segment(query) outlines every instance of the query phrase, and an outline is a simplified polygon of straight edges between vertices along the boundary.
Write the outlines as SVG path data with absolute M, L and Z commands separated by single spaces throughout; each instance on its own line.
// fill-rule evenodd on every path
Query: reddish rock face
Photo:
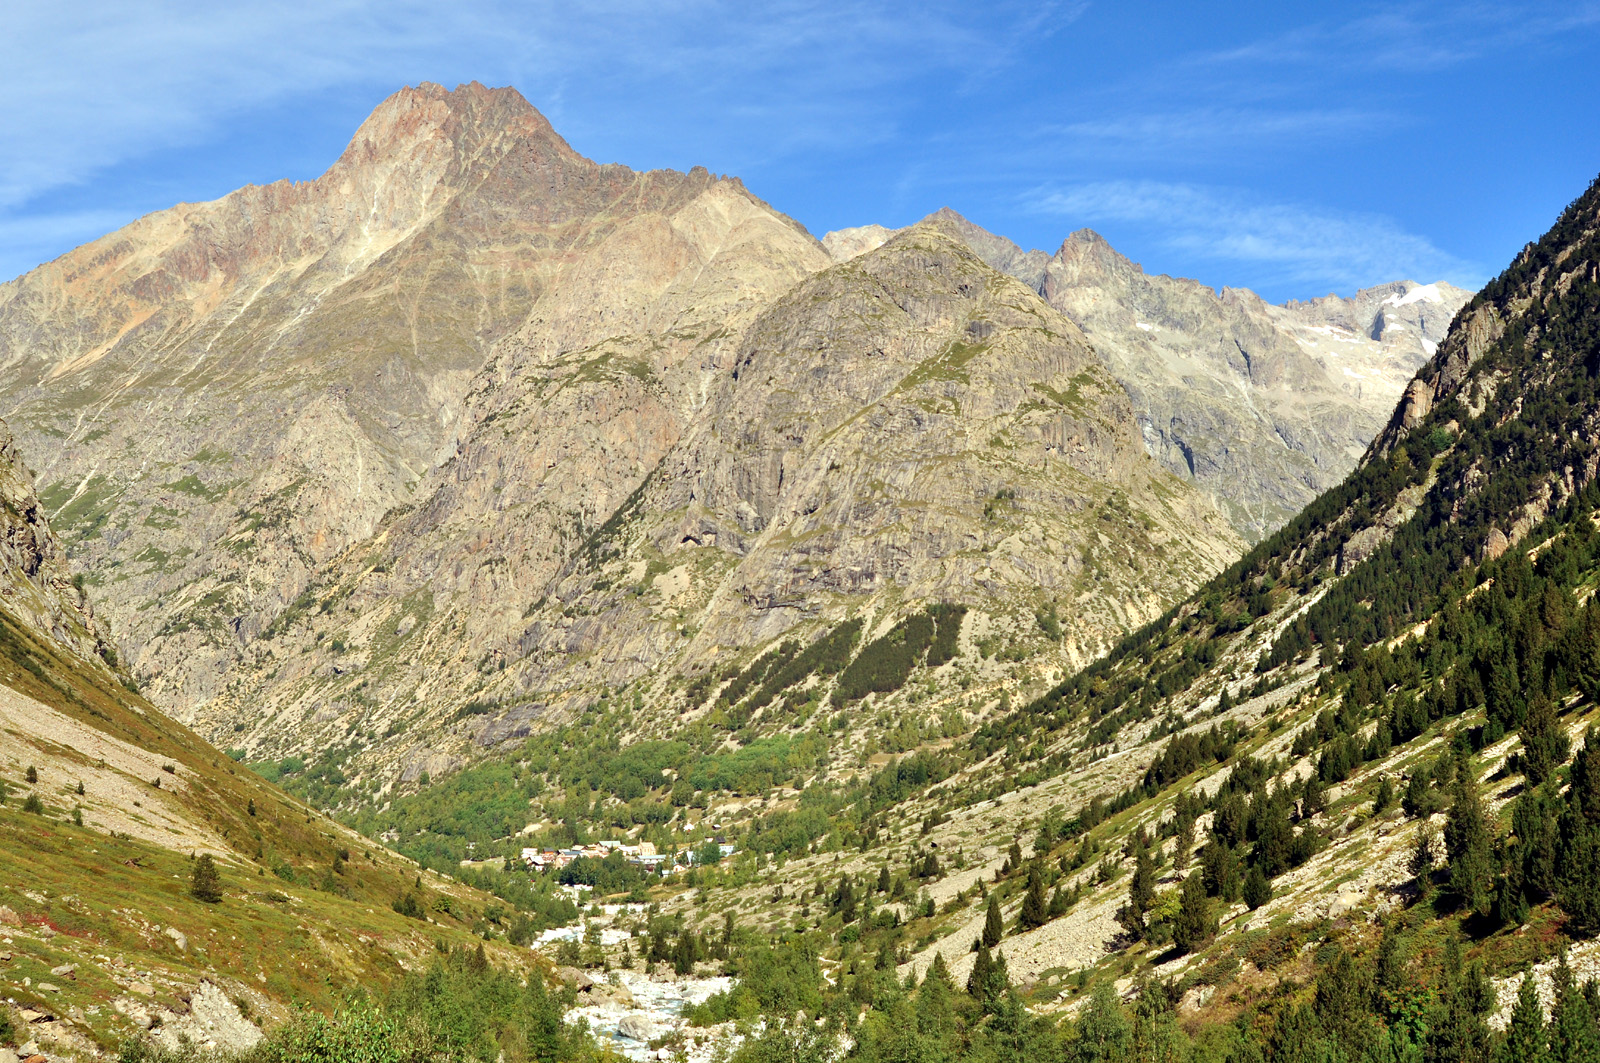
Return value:
M 384 513 L 408 500 L 429 469 L 453 453 L 464 429 L 466 392 L 497 341 L 515 329 L 582 250 L 642 217 L 680 209 L 716 183 L 706 171 L 640 173 L 579 157 L 517 92 L 474 84 L 449 92 L 433 84 L 400 91 L 372 113 L 338 161 L 317 181 L 246 187 L 212 203 L 180 205 L 141 220 L 0 287 L 0 378 L 21 450 L 36 465 L 43 503 L 85 569 L 103 582 L 102 606 L 132 662 L 180 714 L 216 690 L 230 656 L 300 594 L 314 568 L 372 534 Z

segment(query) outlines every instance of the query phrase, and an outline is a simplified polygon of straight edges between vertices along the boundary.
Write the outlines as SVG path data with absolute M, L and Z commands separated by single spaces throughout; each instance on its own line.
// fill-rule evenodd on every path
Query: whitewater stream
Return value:
M 725 976 L 703 978 L 655 978 L 625 969 L 604 974 L 596 972 L 598 988 L 626 992 L 616 994 L 621 998 L 573 1008 L 565 1016 L 569 1023 L 586 1022 L 599 1041 L 611 1040 L 618 1051 L 629 1059 L 639 1062 L 667 1057 L 667 1051 L 651 1049 L 648 1042 L 666 1037 L 685 1026 L 681 1013 L 687 1005 L 700 1003 L 732 986 L 734 980 Z M 691 1047 L 688 1058 L 693 1062 L 700 1054 Z M 711 1030 L 701 1032 L 705 1040 L 714 1039 Z M 709 1057 L 709 1043 L 704 1054 Z

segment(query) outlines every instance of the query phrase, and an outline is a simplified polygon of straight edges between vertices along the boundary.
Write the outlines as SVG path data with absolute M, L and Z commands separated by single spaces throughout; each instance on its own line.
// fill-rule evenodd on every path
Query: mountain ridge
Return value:
M 946 207 L 929 216 L 951 226 L 991 266 L 1021 279 L 1080 326 L 1132 397 L 1144 429 L 1146 448 L 1166 467 L 1206 489 L 1247 539 L 1257 541 L 1343 476 L 1379 431 L 1414 370 L 1429 357 L 1467 293 L 1447 285 L 1397 281 L 1364 289 L 1348 300 L 1333 295 L 1274 307 L 1246 289 L 1213 288 L 1194 280 L 1147 274 L 1089 228 L 1066 236 L 1056 254 L 1023 250 L 1010 239 L 990 233 Z M 877 225 L 833 246 L 835 256 L 854 254 L 893 232 Z

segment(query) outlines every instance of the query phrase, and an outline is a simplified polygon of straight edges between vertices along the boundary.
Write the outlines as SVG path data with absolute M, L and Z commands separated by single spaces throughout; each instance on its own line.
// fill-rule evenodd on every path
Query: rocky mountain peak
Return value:
M 342 175 L 374 165 L 424 162 L 439 153 L 451 157 L 461 171 L 471 170 L 473 163 L 497 156 L 518 142 L 532 142 L 567 159 L 580 158 L 542 115 L 515 88 L 489 88 L 475 82 L 450 90 L 426 81 L 417 86 L 403 88 L 379 104 L 357 130 L 343 154 L 328 171 L 328 176 Z

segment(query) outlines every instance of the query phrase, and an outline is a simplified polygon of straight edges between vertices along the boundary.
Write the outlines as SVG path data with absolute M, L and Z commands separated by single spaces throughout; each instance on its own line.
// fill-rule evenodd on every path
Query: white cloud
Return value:
M 1064 217 L 1072 225 L 1118 223 L 1135 226 L 1152 235 L 1156 242 L 1195 259 L 1252 265 L 1254 274 L 1271 276 L 1277 283 L 1330 283 L 1346 291 L 1390 280 L 1409 278 L 1424 282 L 1442 279 L 1474 288 L 1483 280 L 1481 269 L 1439 248 L 1425 238 L 1405 231 L 1391 219 L 1377 214 L 1339 212 L 1284 203 L 1263 203 L 1237 191 L 1185 184 L 1142 181 L 1108 181 L 1039 189 L 1029 200 L 1034 210 Z

